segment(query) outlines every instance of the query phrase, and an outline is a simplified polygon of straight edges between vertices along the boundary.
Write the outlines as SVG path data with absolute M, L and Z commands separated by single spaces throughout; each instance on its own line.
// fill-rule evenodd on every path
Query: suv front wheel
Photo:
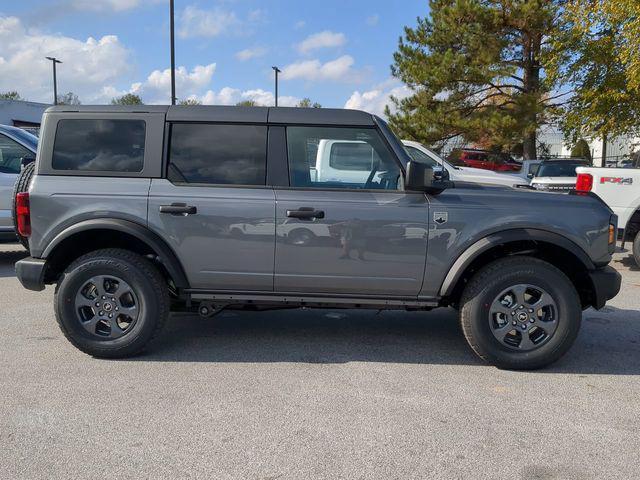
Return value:
M 582 312 L 580 299 L 571 281 L 559 270 L 551 264 L 534 258 L 519 256 L 493 262 L 477 273 L 468 284 L 462 296 L 460 314 L 461 326 L 468 343 L 479 356 L 491 364 L 507 369 L 536 369 L 555 362 L 570 348 L 577 336 L 580 327 Z
M 82 351 L 92 356 L 104 358 L 120 358 L 134 355 L 143 350 L 145 346 L 159 334 L 169 316 L 170 301 L 166 283 L 157 268 L 147 259 L 129 251 L 117 249 L 106 249 L 89 253 L 76 260 L 66 269 L 57 286 L 54 301 L 56 318 L 63 333 L 72 344 Z

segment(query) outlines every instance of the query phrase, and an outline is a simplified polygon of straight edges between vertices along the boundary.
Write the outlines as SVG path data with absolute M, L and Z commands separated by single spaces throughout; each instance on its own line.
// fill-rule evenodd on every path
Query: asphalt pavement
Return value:
M 131 360 L 111 361 L 93 359 L 74 349 L 60 334 L 52 312 L 53 288 L 37 293 L 22 289 L 14 275 L 13 263 L 23 256 L 18 247 L 0 244 L 0 479 L 161 479 L 197 478 L 218 479 L 355 479 L 493 478 L 554 479 L 639 478 L 640 462 L 640 272 L 626 252 L 616 255 L 614 266 L 624 274 L 623 292 L 602 311 L 586 311 L 580 336 L 572 350 L 554 366 L 535 372 L 510 372 L 483 365 L 467 347 L 452 309 L 425 313 L 323 310 L 228 313 L 207 320 L 192 316 L 175 316 L 151 352 Z

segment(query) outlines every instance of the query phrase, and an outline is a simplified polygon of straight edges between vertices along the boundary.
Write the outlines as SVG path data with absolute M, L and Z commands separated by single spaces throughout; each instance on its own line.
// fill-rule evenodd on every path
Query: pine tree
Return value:
M 557 106 L 557 99 L 544 75 L 544 60 L 547 53 L 549 36 L 554 34 L 560 13 L 557 1 L 544 0 L 430 0 L 430 16 L 418 19 L 416 28 L 406 27 L 394 57 L 393 74 L 413 90 L 413 94 L 406 99 L 393 99 L 396 109 L 394 114 L 387 108 L 387 115 L 393 128 L 404 137 L 430 144 L 440 144 L 459 135 L 472 142 L 490 138 L 494 145 L 507 149 L 522 143 L 524 158 L 536 158 L 536 137 L 539 126 L 549 121 Z

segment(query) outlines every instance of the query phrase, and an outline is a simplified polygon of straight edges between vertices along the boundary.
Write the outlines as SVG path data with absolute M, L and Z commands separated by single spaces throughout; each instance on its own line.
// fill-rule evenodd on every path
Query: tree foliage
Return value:
M 236 106 L 253 107 L 257 106 L 257 103 L 253 100 L 243 100 L 245 101 L 238 102 L 236 105 Z
M 640 121 L 640 3 L 636 0 L 569 0 L 566 6 L 562 32 L 554 40 L 554 45 L 562 47 L 555 49 L 549 74 L 565 88 L 572 92 L 571 98 L 563 108 L 561 126 L 568 141 L 573 142 L 583 136 L 605 138 L 637 132 Z M 603 157 L 607 152 L 603 148 Z
M 22 98 L 18 92 L 16 91 L 7 91 L 9 92 L 0 93 L 0 100 L 22 100 Z
M 577 158 L 586 159 L 590 161 L 592 160 L 590 147 L 588 142 L 584 139 L 580 137 L 571 150 L 571 158 Z
M 118 97 L 114 98 L 110 101 L 112 105 L 143 105 L 143 102 L 140 96 L 132 93 L 128 93 Z
M 186 99 L 183 99 L 179 101 L 178 100 L 178 105 L 187 106 L 193 106 L 202 105 L 201 101 L 195 98 L 190 98 Z
M 80 101 L 78 96 L 72 92 L 71 92 L 66 93 L 61 95 L 58 95 L 57 100 L 58 105 L 81 105 L 81 101 Z
M 430 0 L 430 17 L 418 18 L 416 28 L 406 27 L 394 57 L 392 73 L 412 89 L 413 94 L 405 99 L 392 99 L 396 109 L 394 114 L 387 108 L 387 115 L 393 128 L 404 137 L 436 145 L 456 136 L 463 136 L 467 141 L 488 143 L 507 149 L 521 143 L 525 158 L 536 158 L 536 134 L 538 127 L 551 119 L 560 102 L 544 74 L 546 58 L 549 52 L 549 36 L 556 32 L 561 11 L 557 2 L 549 0 Z
M 322 105 L 317 102 L 313 102 L 310 98 L 306 97 L 299 101 L 297 105 L 296 106 L 300 108 L 322 108 Z

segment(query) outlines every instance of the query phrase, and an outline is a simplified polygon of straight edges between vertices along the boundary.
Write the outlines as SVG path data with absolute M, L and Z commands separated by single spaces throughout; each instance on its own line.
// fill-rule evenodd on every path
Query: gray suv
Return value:
M 382 119 L 360 111 L 317 109 L 167 106 L 104 107 L 62 106 L 50 108 L 44 116 L 36 169 L 27 192 L 17 194 L 18 224 L 29 241 L 31 257 L 16 263 L 17 276 L 27 289 L 38 290 L 55 283 L 55 313 L 62 332 L 78 349 L 97 357 L 124 357 L 138 353 L 161 332 L 171 311 L 192 311 L 209 317 L 225 309 L 338 308 L 429 310 L 438 307 L 458 308 L 463 333 L 478 356 L 499 367 L 518 369 L 538 368 L 556 360 L 568 350 L 579 332 L 582 309 L 601 308 L 620 291 L 620 275 L 608 265 L 614 250 L 617 219 L 603 202 L 591 195 L 563 195 L 476 184 L 454 184 L 428 166 L 413 161 Z M 320 177 L 314 169 L 319 152 L 328 156 L 332 174 Z

